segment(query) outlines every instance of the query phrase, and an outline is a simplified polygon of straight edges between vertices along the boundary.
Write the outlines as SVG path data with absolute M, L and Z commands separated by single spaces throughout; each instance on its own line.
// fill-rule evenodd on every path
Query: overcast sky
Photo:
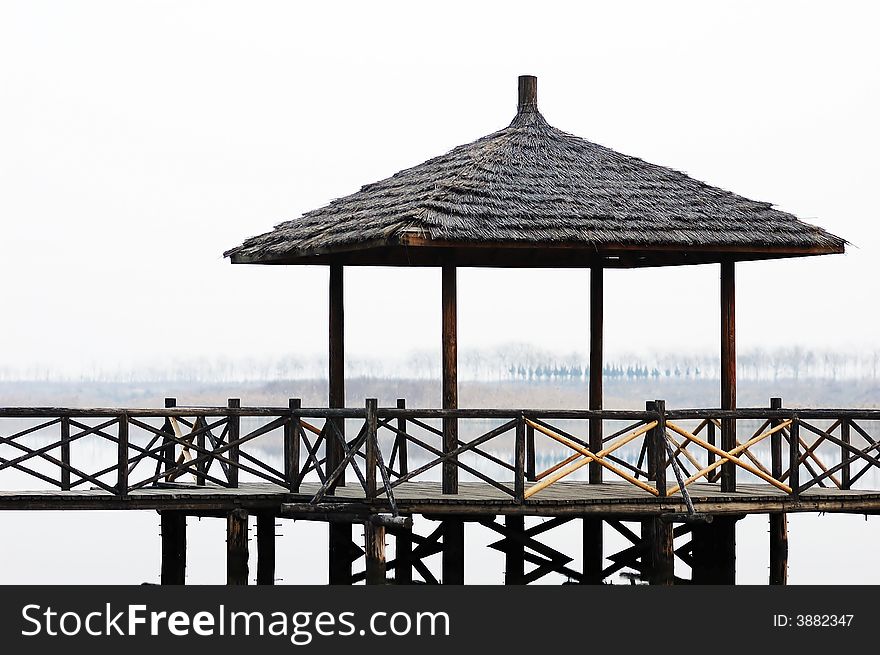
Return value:
M 126 365 L 200 357 L 322 353 L 326 348 L 326 268 L 233 266 L 220 255 L 246 237 L 508 124 L 515 112 L 517 75 L 538 75 L 539 107 L 551 125 L 786 210 L 853 242 L 846 255 L 738 265 L 738 337 L 741 348 L 789 344 L 847 349 L 880 347 L 877 331 L 880 247 L 877 198 L 880 97 L 879 15 L 870 2 L 672 3 L 443 2 L 426 9 L 421 3 L 167 2 L 4 2 L 0 6 L 0 191 L 2 312 L 0 366 L 42 366 L 69 373 L 112 362 Z M 458 281 L 461 348 L 525 342 L 561 351 L 587 350 L 587 271 L 462 270 Z M 715 351 L 718 347 L 718 266 L 608 272 L 606 276 L 606 339 L 609 352 L 672 350 Z M 350 268 L 346 275 L 347 349 L 360 356 L 439 349 L 439 271 Z

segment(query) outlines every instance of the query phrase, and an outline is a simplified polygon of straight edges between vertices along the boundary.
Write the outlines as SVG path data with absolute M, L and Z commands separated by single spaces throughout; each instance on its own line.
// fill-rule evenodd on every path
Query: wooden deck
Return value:
M 596 485 L 572 481 L 559 482 L 535 495 L 521 506 L 514 503 L 511 498 L 492 486 L 481 482 L 460 482 L 458 495 L 442 495 L 439 482 L 404 482 L 394 489 L 400 513 L 466 515 L 516 514 L 557 516 L 561 515 L 642 516 L 687 512 L 680 494 L 661 500 L 627 483 L 608 482 Z M 317 484 L 304 483 L 300 493 L 291 493 L 282 487 L 266 483 L 242 483 L 239 488 L 179 484 L 136 490 L 125 496 L 117 496 L 98 489 L 71 491 L 0 491 L 0 510 L 135 510 L 183 510 L 194 513 L 220 512 L 238 508 L 249 510 L 281 510 L 281 504 L 308 503 L 318 488 Z M 812 488 L 795 498 L 769 485 L 739 483 L 736 493 L 722 493 L 717 484 L 692 484 L 689 489 L 696 511 L 709 514 L 746 514 L 776 512 L 806 512 L 869 513 L 880 512 L 880 492 L 829 488 Z M 362 489 L 357 485 L 337 489 L 335 495 L 325 497 L 321 503 L 344 505 L 344 511 L 369 512 L 390 511 L 384 496 L 371 504 L 365 503 Z

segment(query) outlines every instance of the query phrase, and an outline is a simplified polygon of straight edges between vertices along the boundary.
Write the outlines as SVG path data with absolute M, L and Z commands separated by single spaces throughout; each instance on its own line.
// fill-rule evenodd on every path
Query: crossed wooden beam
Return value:
M 724 464 L 730 462 L 760 478 L 788 494 L 792 494 L 792 488 L 774 477 L 760 463 L 751 463 L 738 456 L 744 453 L 751 458 L 749 448 L 777 432 L 784 430 L 793 423 L 791 418 L 786 420 L 738 445 L 728 452 L 702 439 L 674 423 L 666 422 L 666 428 L 680 435 L 685 440 L 679 443 L 667 433 L 666 437 L 676 448 L 673 458 L 680 453 L 685 455 L 698 471 L 682 482 L 667 489 L 666 495 L 672 495 L 702 478 L 709 479 L 709 474 Z M 576 452 L 572 455 L 547 471 L 551 473 L 525 491 L 524 497 L 528 498 L 567 476 L 591 462 L 595 462 L 623 479 L 655 496 L 661 495 L 658 490 L 606 460 L 609 455 L 657 426 L 656 420 L 644 424 L 596 453 L 584 446 L 529 418 L 525 418 L 526 424 Z M 717 460 L 703 467 L 686 449 L 688 443 L 693 443 L 718 456 Z

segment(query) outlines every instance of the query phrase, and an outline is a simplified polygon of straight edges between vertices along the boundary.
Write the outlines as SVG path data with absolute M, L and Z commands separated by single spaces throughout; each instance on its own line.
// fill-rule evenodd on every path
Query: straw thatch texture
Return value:
M 295 261 L 299 257 L 366 247 L 377 248 L 397 243 L 403 235 L 419 234 L 427 240 L 492 246 L 568 244 L 598 251 L 615 247 L 732 248 L 736 251 L 786 249 L 841 252 L 845 241 L 790 214 L 773 209 L 769 203 L 753 201 L 696 180 L 680 172 L 616 152 L 551 127 L 533 105 L 525 105 L 506 128 L 381 181 L 364 186 L 360 191 L 279 225 L 272 231 L 249 239 L 224 255 L 243 262 Z

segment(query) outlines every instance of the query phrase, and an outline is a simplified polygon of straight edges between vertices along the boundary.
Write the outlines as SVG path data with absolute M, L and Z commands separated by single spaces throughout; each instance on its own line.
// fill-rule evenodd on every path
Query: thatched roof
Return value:
M 382 180 L 295 219 L 287 221 L 225 253 L 235 263 L 323 263 L 415 265 L 579 266 L 599 261 L 608 266 L 634 266 L 709 262 L 724 259 L 756 259 L 844 252 L 845 240 L 773 207 L 700 182 L 683 173 L 629 156 L 551 127 L 537 109 L 535 77 L 521 76 L 519 110 L 508 127 Z

